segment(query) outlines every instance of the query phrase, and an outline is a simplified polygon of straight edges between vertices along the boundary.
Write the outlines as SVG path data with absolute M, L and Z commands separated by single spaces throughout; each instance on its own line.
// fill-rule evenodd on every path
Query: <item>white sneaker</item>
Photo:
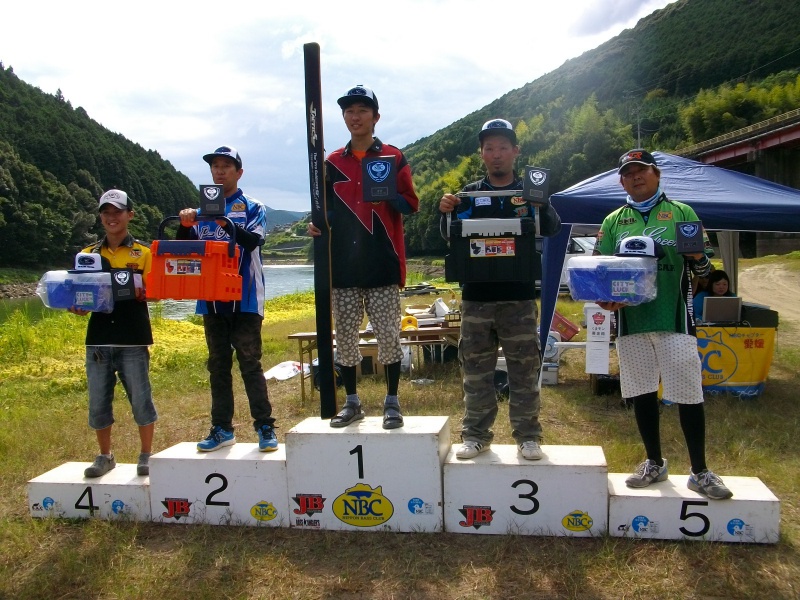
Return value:
M 522 457 L 527 460 L 539 460 L 543 458 L 543 454 L 539 442 L 531 440 L 532 441 L 526 441 L 517 446 Z
M 470 440 L 466 440 L 456 452 L 456 458 L 461 459 L 470 459 L 475 457 L 481 453 L 490 449 L 490 443 L 486 443 Z

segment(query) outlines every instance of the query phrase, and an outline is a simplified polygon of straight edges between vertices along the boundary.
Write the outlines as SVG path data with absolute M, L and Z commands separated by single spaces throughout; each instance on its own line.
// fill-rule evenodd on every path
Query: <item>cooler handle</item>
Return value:
M 236 228 L 232 221 L 227 216 L 214 216 L 196 215 L 196 221 L 208 221 L 223 220 L 229 225 L 231 230 L 228 251 L 229 258 L 235 258 L 236 238 Z M 168 223 L 175 220 L 180 221 L 180 216 L 168 216 L 161 221 L 158 231 L 158 239 L 163 239 L 165 227 Z

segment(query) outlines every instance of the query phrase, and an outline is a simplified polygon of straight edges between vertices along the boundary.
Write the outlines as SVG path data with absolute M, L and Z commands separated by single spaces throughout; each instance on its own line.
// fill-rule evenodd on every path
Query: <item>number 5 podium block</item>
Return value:
M 611 473 L 608 478 L 609 494 L 609 532 L 611 536 L 650 539 L 676 539 L 727 542 L 762 543 L 777 543 L 779 538 L 779 500 L 758 478 L 726 476 L 722 479 L 733 494 L 733 498 L 725 500 L 711 500 L 687 488 L 688 475 L 673 475 L 666 480 L 641 489 L 629 489 L 625 484 L 627 474 Z
M 287 474 L 292 528 L 364 531 L 386 530 L 408 532 L 442 532 L 442 465 L 451 445 L 448 416 L 407 416 L 402 429 L 382 430 L 382 417 L 369 417 L 342 428 L 330 428 L 329 421 L 316 418 L 306 419 L 286 433 Z
M 544 457 L 536 461 L 524 460 L 518 453 L 516 445 L 492 445 L 489 450 L 470 460 L 460 460 L 455 457 L 457 446 L 453 446 L 444 466 L 445 530 L 449 532 L 475 534 L 504 534 L 584 537 L 605 535 L 607 531 L 608 499 L 607 464 L 601 446 L 542 446 Z

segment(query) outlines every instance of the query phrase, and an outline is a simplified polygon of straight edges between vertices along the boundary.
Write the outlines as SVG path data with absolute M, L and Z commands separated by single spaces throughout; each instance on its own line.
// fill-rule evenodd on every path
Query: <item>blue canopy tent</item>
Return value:
M 770 182 L 763 179 L 669 154 L 652 152 L 661 171 L 661 189 L 671 198 L 685 202 L 694 208 L 707 230 L 730 232 L 742 231 L 800 233 L 800 190 Z M 559 235 L 544 239 L 543 252 L 542 297 L 541 322 L 550 324 L 554 313 L 566 249 L 573 225 L 599 226 L 606 215 L 626 202 L 626 194 L 621 185 L 615 168 L 606 172 L 587 179 L 551 196 L 550 201 L 559 214 L 564 225 Z M 727 259 L 723 250 L 724 267 L 734 282 L 736 277 L 736 253 Z M 550 327 L 541 327 L 540 338 L 544 349 Z

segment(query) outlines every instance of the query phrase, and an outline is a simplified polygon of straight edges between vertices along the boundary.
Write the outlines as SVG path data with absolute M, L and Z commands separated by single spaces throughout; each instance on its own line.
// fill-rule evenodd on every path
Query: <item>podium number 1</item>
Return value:
M 363 456 L 363 452 L 362 445 L 359 444 L 348 453 L 351 455 L 357 454 L 358 468 L 358 479 L 364 479 Z

